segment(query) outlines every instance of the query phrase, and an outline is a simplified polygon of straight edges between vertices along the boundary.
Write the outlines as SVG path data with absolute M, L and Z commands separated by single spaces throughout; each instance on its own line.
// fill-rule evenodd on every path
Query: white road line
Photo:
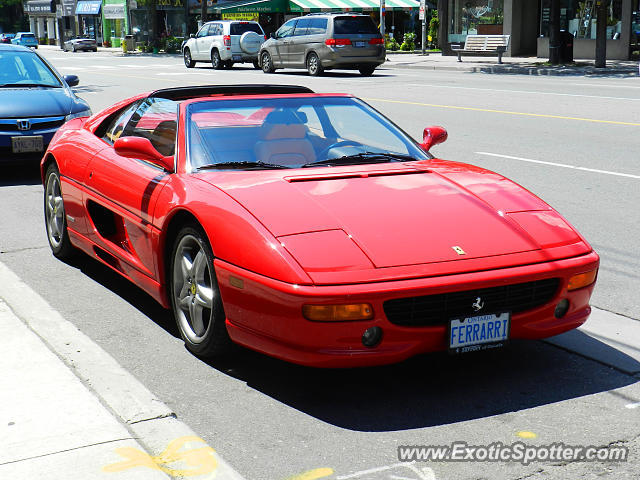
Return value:
M 155 74 L 158 76 L 182 76 L 188 74 L 185 72 L 160 72 Z
M 602 84 L 580 83 L 574 83 L 571 85 L 580 86 L 602 87 L 615 88 L 623 88 L 640 89 L 640 86 L 634 85 L 622 85 Z
M 567 168 L 595 173 L 607 174 L 608 175 L 618 176 L 636 179 L 640 179 L 640 175 L 636 175 L 610 171 L 577 166 L 552 162 L 530 159 L 506 155 L 484 152 L 475 152 L 476 154 L 489 156 L 509 159 L 552 166 Z
M 625 408 L 629 409 L 633 409 L 640 408 L 640 402 L 636 402 L 638 403 L 632 403 L 625 405 Z
M 634 101 L 640 101 L 640 97 L 634 97 L 630 98 L 626 97 L 597 96 L 593 95 L 575 94 L 536 91 L 501 89 L 497 89 L 473 87 L 453 86 L 430 84 L 415 84 L 409 83 L 408 86 L 433 87 L 440 89 L 445 88 L 454 89 L 473 90 L 493 92 L 516 93 L 540 95 L 565 96 L 570 97 L 592 98 L 599 99 L 629 100 Z

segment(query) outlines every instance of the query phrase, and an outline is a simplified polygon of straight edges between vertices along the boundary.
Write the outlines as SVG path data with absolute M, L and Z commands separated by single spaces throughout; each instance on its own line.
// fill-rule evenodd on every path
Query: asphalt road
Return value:
M 317 469 L 331 469 L 333 478 L 514 479 L 532 475 L 542 478 L 579 478 L 607 474 L 617 478 L 638 478 L 639 458 L 625 464 L 526 465 L 464 462 L 425 464 L 420 472 L 398 462 L 398 445 L 443 445 L 459 439 L 473 445 L 520 441 L 533 431 L 535 444 L 606 445 L 617 440 L 639 448 L 640 410 L 625 407 L 640 400 L 638 379 L 543 342 L 516 342 L 499 352 L 456 358 L 438 354 L 420 357 L 399 365 L 363 370 L 315 370 L 298 367 L 243 350 L 229 360 L 205 363 L 186 352 L 169 315 L 142 292 L 92 260 L 82 259 L 70 265 L 55 260 L 48 249 L 42 219 L 42 189 L 35 169 L 12 168 L 0 176 L 0 259 L 74 324 L 116 358 L 248 479 L 280 480 Z M 384 68 L 368 79 L 346 71 L 312 79 L 303 72 L 289 71 L 268 76 L 248 66 L 218 72 L 205 65 L 188 71 L 177 57 L 148 56 L 120 57 L 105 53 L 74 54 L 48 50 L 43 52 L 61 72 L 80 75 L 79 93 L 95 111 L 141 91 L 186 84 L 229 83 L 281 83 L 306 85 L 319 92 L 350 92 L 366 100 L 419 140 L 426 125 L 444 125 L 450 139 L 433 150 L 440 157 L 482 165 L 512 178 L 550 203 L 582 232 L 603 259 L 593 305 L 640 321 L 640 107 L 640 84 L 637 78 L 533 77 Z

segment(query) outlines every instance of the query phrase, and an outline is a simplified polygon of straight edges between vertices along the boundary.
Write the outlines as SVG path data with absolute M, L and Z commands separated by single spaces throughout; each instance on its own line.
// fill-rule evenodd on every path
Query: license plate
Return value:
M 506 340 L 508 340 L 510 327 L 510 313 L 505 312 L 497 314 L 489 314 L 473 316 L 464 318 L 452 319 L 449 324 L 449 351 L 455 353 L 463 353 L 471 351 L 476 351 L 503 346 Z
M 362 41 L 355 41 L 354 43 L 353 41 L 353 46 L 356 47 L 361 48 L 366 46 L 366 42 Z
M 233 55 L 232 58 L 233 61 L 240 61 L 242 60 L 242 56 L 240 55 Z
M 12 152 L 15 153 L 42 152 L 44 150 L 43 145 L 43 136 L 20 136 L 18 137 L 11 137 L 12 145 Z

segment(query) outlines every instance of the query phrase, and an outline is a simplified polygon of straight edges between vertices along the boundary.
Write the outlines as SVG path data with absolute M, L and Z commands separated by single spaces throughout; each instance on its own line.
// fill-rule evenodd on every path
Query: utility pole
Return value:
M 607 16 L 607 0 L 601 0 L 596 2 L 596 40 L 595 63 L 595 68 L 606 68 L 606 38 Z
M 426 4 L 425 0 L 420 0 L 419 19 L 422 23 L 421 40 L 421 52 L 423 56 L 426 52 Z
M 550 9 L 549 36 L 549 62 L 553 65 L 558 65 L 560 62 L 560 0 L 551 0 Z

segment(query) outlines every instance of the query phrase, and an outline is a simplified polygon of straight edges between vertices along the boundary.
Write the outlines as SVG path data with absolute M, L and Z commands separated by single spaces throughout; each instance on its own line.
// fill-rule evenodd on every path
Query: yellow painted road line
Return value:
M 374 102 L 394 103 L 399 104 L 423 106 L 427 107 L 462 110 L 482 112 L 524 116 L 544 118 L 548 118 L 586 122 L 633 126 L 640 126 L 640 123 L 595 119 L 545 114 L 540 114 L 523 112 L 519 112 L 480 108 L 449 105 L 432 104 L 426 103 L 394 100 L 371 98 L 363 98 L 364 100 Z

